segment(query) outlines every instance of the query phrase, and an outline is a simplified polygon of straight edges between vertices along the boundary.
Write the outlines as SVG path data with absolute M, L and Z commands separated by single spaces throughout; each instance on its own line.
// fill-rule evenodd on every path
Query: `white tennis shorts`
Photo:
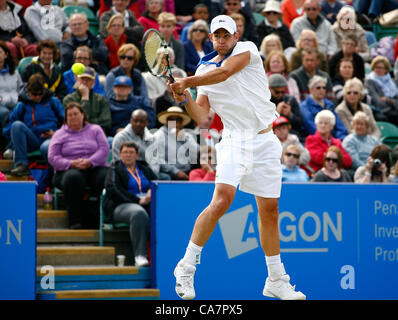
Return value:
M 281 165 L 282 145 L 271 129 L 268 133 L 256 134 L 253 138 L 245 139 L 228 134 L 223 134 L 221 142 L 216 145 L 217 159 L 216 178 L 215 182 L 231 185 L 235 187 L 239 186 L 239 190 L 252 194 L 266 198 L 279 198 L 281 190 L 282 170 Z

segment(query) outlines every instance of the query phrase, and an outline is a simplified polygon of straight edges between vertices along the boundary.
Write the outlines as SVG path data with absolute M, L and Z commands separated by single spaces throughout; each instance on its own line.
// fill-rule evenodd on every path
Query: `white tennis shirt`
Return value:
M 275 105 L 270 101 L 271 95 L 268 85 L 268 81 L 259 52 L 255 44 L 249 41 L 238 42 L 232 51 L 231 56 L 250 51 L 250 63 L 240 71 L 234 74 L 224 81 L 217 84 L 207 85 L 198 87 L 198 95 L 207 95 L 210 105 L 220 117 L 224 126 L 224 131 L 233 132 L 240 130 L 252 130 L 256 133 L 268 127 L 278 116 Z M 197 75 L 205 73 L 217 67 L 216 64 L 201 64 L 196 71 Z

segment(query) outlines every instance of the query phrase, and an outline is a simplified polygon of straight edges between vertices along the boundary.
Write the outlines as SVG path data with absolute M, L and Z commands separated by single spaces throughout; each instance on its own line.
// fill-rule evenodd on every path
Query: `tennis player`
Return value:
M 200 122 L 208 116 L 210 107 L 214 109 L 221 118 L 224 126 L 221 142 L 216 145 L 217 157 L 216 183 L 213 197 L 209 206 L 200 214 L 196 220 L 192 234 L 184 256 L 178 263 L 174 272 L 176 279 L 176 292 L 183 299 L 189 300 L 195 298 L 194 275 L 203 247 L 215 229 L 218 221 L 229 208 L 234 198 L 237 186 L 243 191 L 254 194 L 258 209 L 260 220 L 259 234 L 261 245 L 265 253 L 265 259 L 268 273 L 263 292 L 264 296 L 286 299 L 306 299 L 305 295 L 290 285 L 290 277 L 286 273 L 281 261 L 278 228 L 278 200 L 280 196 L 282 171 L 280 162 L 282 150 L 281 144 L 272 131 L 272 122 L 278 117 L 275 106 L 270 100 L 271 96 L 261 57 L 255 44 L 251 42 L 239 42 L 239 37 L 234 20 L 227 15 L 220 15 L 212 19 L 209 36 L 215 51 L 203 57 L 194 76 L 176 79 L 175 83 L 168 84 L 173 91 L 175 100 L 186 101 L 186 109 L 195 121 Z M 198 87 L 197 100 L 193 100 L 187 88 Z

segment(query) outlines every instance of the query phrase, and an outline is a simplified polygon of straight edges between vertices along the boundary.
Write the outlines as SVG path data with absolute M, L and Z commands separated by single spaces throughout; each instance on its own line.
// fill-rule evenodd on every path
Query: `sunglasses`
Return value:
M 288 152 L 286 152 L 285 155 L 289 157 L 291 157 L 291 156 L 297 159 L 299 159 L 299 155 L 297 154 L 292 153 Z
M 197 32 L 198 31 L 202 33 L 207 33 L 207 31 L 203 29 L 198 29 L 194 28 L 196 29 L 192 29 L 192 32 Z
M 275 94 L 285 94 L 285 90 L 274 90 Z
M 325 160 L 327 162 L 331 161 L 335 163 L 338 163 L 338 159 L 336 158 L 332 158 L 326 157 Z
M 310 8 L 304 8 L 305 11 L 316 11 L 319 9 L 317 8 L 312 7 Z
M 315 89 L 319 90 L 323 89 L 321 90 L 326 90 L 326 86 L 319 86 L 315 87 Z
M 357 91 L 348 91 L 347 94 L 349 95 L 352 94 L 357 95 L 360 93 Z
M 269 11 L 264 13 L 267 15 L 277 15 L 280 13 L 272 11 Z
M 130 56 L 122 55 L 121 54 L 120 59 L 125 60 L 123 59 L 128 59 L 130 61 L 134 60 L 134 56 Z

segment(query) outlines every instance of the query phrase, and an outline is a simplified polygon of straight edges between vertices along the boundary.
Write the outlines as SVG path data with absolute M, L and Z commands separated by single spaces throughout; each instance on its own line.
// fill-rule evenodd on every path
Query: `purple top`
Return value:
M 70 168 L 71 161 L 80 158 L 87 158 L 90 160 L 93 167 L 102 166 L 110 167 L 107 160 L 110 150 L 109 144 L 105 135 L 101 127 L 95 124 L 86 124 L 81 131 L 77 131 L 71 130 L 65 123 L 60 129 L 56 131 L 51 140 L 48 155 L 49 163 L 54 167 L 55 171 L 64 171 Z

